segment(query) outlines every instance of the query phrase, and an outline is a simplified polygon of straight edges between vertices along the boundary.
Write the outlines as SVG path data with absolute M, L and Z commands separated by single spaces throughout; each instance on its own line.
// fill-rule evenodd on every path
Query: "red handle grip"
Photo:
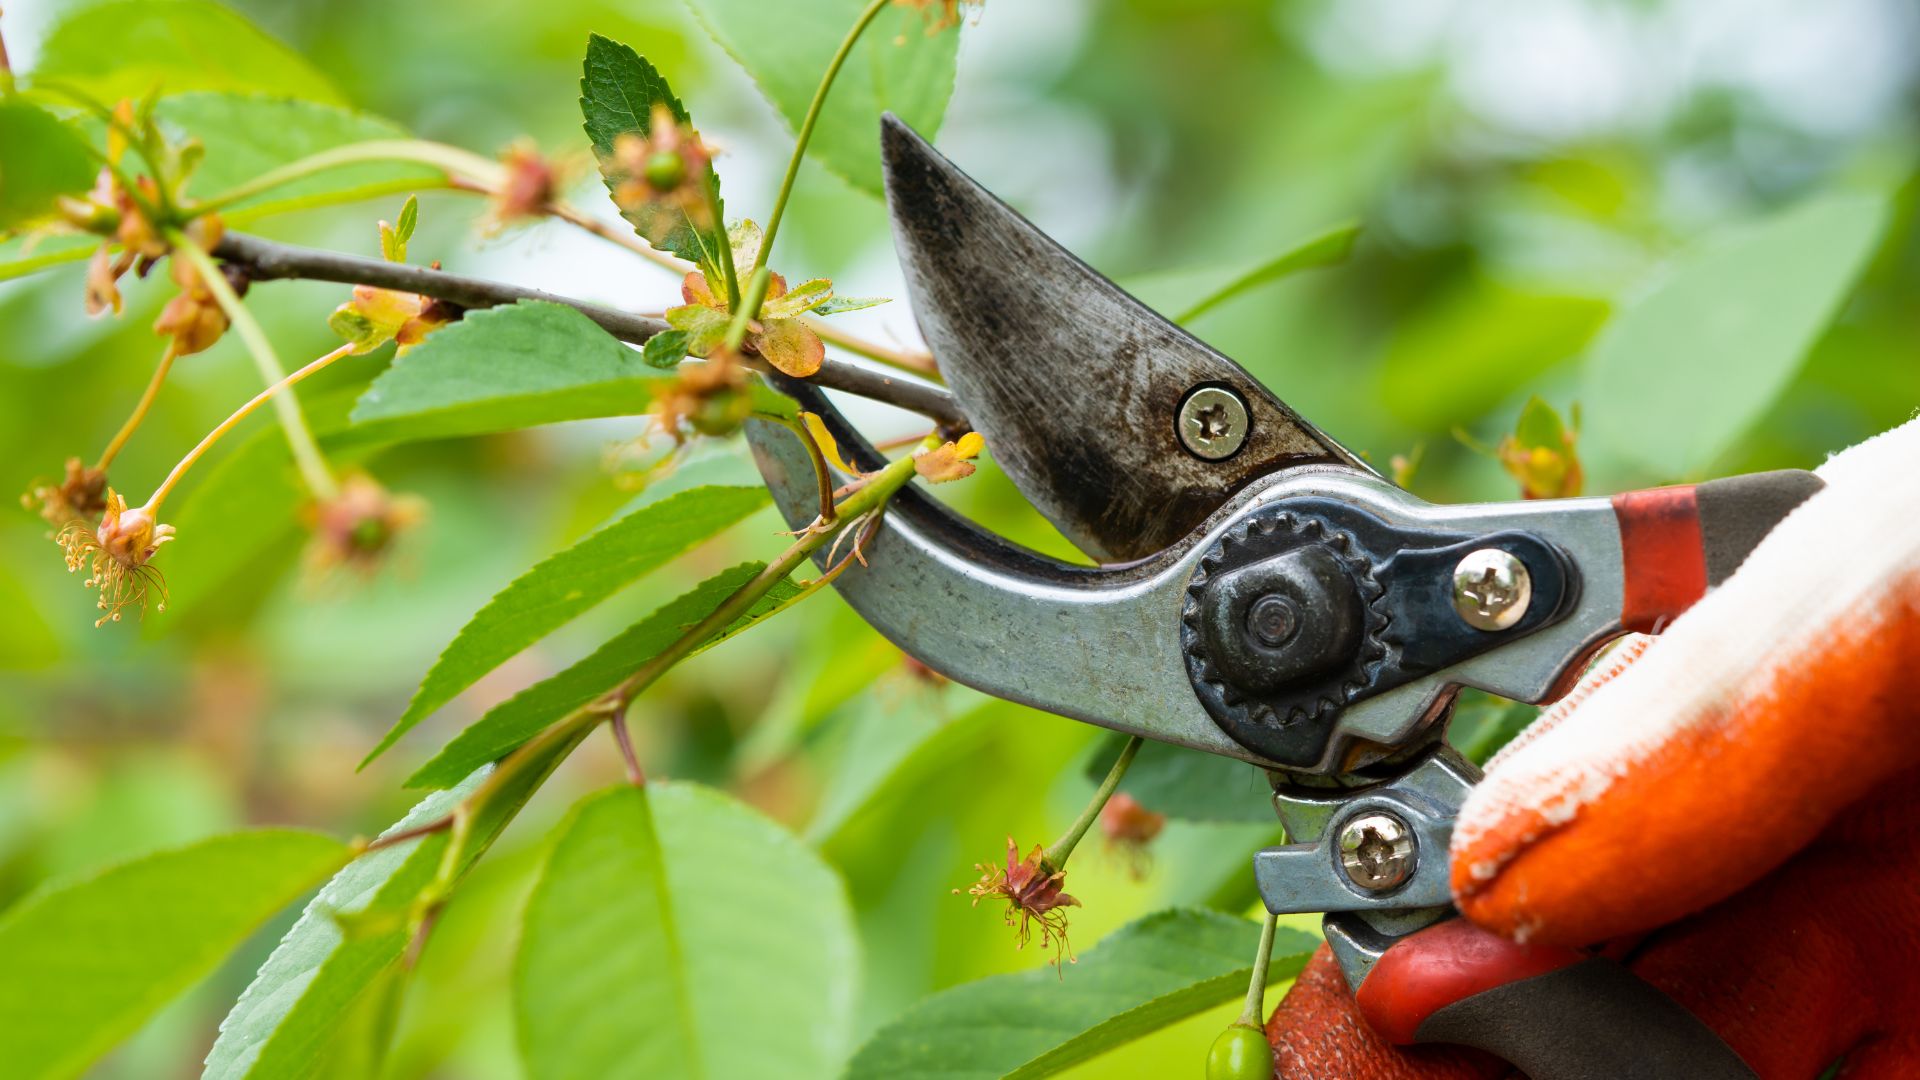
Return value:
M 1700 484 L 1626 492 L 1612 498 L 1620 530 L 1625 577 L 1620 624 L 1631 631 L 1655 632 L 1728 577 L 1781 519 L 1825 485 L 1813 474 L 1795 469 L 1733 477 Z

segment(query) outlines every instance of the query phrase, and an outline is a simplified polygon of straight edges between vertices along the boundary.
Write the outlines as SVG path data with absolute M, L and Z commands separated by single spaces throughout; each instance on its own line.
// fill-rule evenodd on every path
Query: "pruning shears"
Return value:
M 881 133 L 895 239 L 919 325 L 958 403 L 1016 486 L 1095 566 L 1051 560 L 980 528 L 913 488 L 901 491 L 866 546 L 869 566 L 835 581 L 844 599 L 898 647 L 945 676 L 988 693 L 1105 728 L 1241 760 L 1267 770 L 1289 843 L 1256 854 L 1254 876 L 1270 912 L 1323 912 L 1325 936 L 1366 1015 L 1389 1040 L 1467 1044 L 1495 1053 L 1539 1080 L 1685 1076 L 1709 1080 L 1753 1075 L 1709 1028 L 1623 967 L 1594 953 L 1523 945 L 1471 927 L 1451 909 L 1447 851 L 1455 813 L 1480 774 L 1444 738 L 1456 695 L 1465 686 L 1536 704 L 1558 699 L 1604 645 L 1629 631 L 1654 631 L 1728 576 L 1775 523 L 1822 485 L 1812 474 L 1792 470 L 1602 497 L 1439 507 L 1413 497 L 1287 406 L 1241 367 L 1122 291 L 967 177 L 905 125 L 889 116 Z M 813 520 L 819 494 L 809 451 L 787 427 L 755 422 L 749 430 L 759 469 L 795 528 Z M 816 414 L 859 469 L 886 463 L 814 386 L 776 375 L 778 386 Z

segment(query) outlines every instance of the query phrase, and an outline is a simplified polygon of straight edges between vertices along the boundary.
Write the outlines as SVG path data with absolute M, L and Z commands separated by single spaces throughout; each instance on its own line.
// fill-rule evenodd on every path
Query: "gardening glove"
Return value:
M 1771 531 L 1735 574 L 1677 619 L 1660 639 L 1633 638 L 1495 759 L 1464 805 L 1453 833 L 1451 873 L 1456 904 L 1468 920 L 1520 942 L 1601 947 L 1710 1025 L 1762 1080 L 1811 1080 L 1839 1060 L 1841 1078 L 1920 1077 L 1920 691 L 1904 681 L 1920 674 L 1920 419 L 1832 458 L 1818 473 L 1827 484 Z M 1392 1047 L 1374 1032 L 1393 1029 L 1393 1017 L 1366 1015 L 1323 947 L 1269 1021 L 1278 1076 L 1336 1080 L 1508 1076 L 1509 1066 L 1474 1051 L 1444 1046 Z

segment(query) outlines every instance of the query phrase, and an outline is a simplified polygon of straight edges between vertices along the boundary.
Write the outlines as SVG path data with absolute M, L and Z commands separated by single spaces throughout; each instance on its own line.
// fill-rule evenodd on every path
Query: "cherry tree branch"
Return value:
M 546 301 L 573 308 L 622 341 L 638 345 L 669 328 L 664 321 L 531 288 L 417 266 L 284 244 L 237 232 L 227 232 L 212 254 L 243 269 L 256 281 L 302 279 L 366 285 L 420 294 L 468 308 L 484 308 L 526 300 Z M 963 411 L 948 390 L 829 358 L 810 380 L 819 385 L 876 400 L 932 418 L 948 431 L 965 430 L 969 425 Z M 749 357 L 758 367 L 765 363 Z

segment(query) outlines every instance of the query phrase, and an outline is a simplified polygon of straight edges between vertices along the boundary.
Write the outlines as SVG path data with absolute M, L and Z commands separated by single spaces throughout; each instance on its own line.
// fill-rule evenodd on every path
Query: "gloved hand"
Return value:
M 1773 529 L 1734 575 L 1653 639 L 1635 639 L 1489 764 L 1486 778 L 1464 805 L 1453 838 L 1452 879 L 1456 902 L 1466 918 L 1524 942 L 1582 946 L 1600 944 L 1704 1020 L 1765 1080 L 1811 1080 L 1844 1056 L 1841 1078 L 1920 1077 L 1920 569 L 1920 419 L 1833 458 L 1818 471 L 1827 485 Z M 1324 948 L 1269 1020 L 1278 1077 L 1450 1080 L 1509 1075 L 1508 1066 L 1477 1052 L 1448 1047 L 1394 1048 L 1373 1034 Z

